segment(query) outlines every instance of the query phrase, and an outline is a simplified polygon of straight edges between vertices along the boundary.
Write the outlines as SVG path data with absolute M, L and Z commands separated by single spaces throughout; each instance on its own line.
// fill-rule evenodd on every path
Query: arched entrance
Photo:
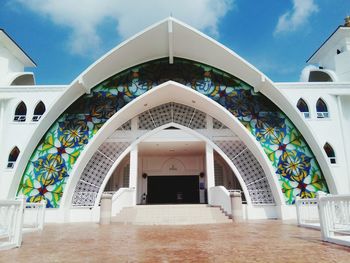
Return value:
M 212 116 L 219 120 L 236 133 L 245 143 L 262 165 L 270 184 L 278 186 L 277 193 L 273 196 L 281 196 L 283 191 L 286 203 L 293 203 L 295 196 L 314 196 L 318 190 L 328 191 L 326 184 L 317 162 L 302 136 L 282 111 L 263 95 L 254 91 L 253 87 L 234 77 L 221 71 L 203 64 L 177 58 L 172 65 L 166 60 L 159 60 L 147 63 L 118 74 L 103 82 L 92 90 L 91 94 L 86 94 L 71 106 L 56 122 L 42 140 L 28 165 L 19 190 L 28 196 L 28 200 L 35 201 L 44 198 L 49 198 L 49 206 L 58 207 L 64 190 L 67 184 L 74 184 L 93 153 L 115 128 L 127 120 L 125 116 L 135 113 L 131 111 L 127 115 L 123 110 L 125 105 L 130 102 L 148 98 L 152 90 L 171 79 L 177 82 L 174 93 L 164 93 L 161 99 L 161 103 L 171 100 L 168 94 L 175 94 L 182 89 L 187 90 L 196 98 L 201 98 L 206 105 L 197 105 L 204 110 L 208 107 L 212 108 Z M 45 168 L 45 163 L 55 167 L 54 172 Z M 84 158 L 77 158 L 80 154 Z M 70 177 L 71 173 L 77 176 Z M 112 122 L 118 117 L 118 121 Z M 224 115 L 220 116 L 223 111 Z
M 161 166 L 154 170 L 147 165 L 137 171 L 136 178 L 128 179 L 129 185 L 121 184 L 127 187 L 141 186 L 136 182 L 144 181 L 141 175 L 148 173 L 155 175 L 189 175 L 194 174 L 198 177 L 202 171 L 206 176 L 206 189 L 211 186 L 215 186 L 214 173 L 214 151 L 218 153 L 229 166 L 233 172 L 231 180 L 232 186 L 235 178 L 243 188 L 248 204 L 274 204 L 274 198 L 266 175 L 263 169 L 248 147 L 227 127 L 216 119 L 192 107 L 177 103 L 166 103 L 150 109 L 138 115 L 125 123 L 114 131 L 99 147 L 86 165 L 75 188 L 72 202 L 73 206 L 96 206 L 108 180 L 113 176 L 115 170 L 121 162 L 125 168 L 123 161 L 128 153 L 133 151 L 133 156 L 139 156 L 139 145 L 142 144 L 145 153 L 145 142 L 150 142 L 149 138 L 162 131 L 162 135 L 158 139 L 153 139 L 153 149 L 148 145 L 148 150 L 157 151 L 157 145 L 162 144 L 159 148 L 163 147 L 162 158 L 153 158 L 152 162 L 161 162 L 162 166 L 170 166 L 165 169 Z M 202 150 L 203 160 L 194 158 L 193 162 L 203 161 L 203 165 L 187 169 L 182 157 L 189 154 L 183 152 L 174 158 L 173 154 L 165 153 L 164 146 L 168 152 L 180 144 L 190 144 Z M 129 167 L 127 173 L 132 176 L 132 167 L 139 166 L 140 160 L 133 160 L 136 164 L 130 164 L 132 158 L 129 157 Z M 138 189 L 138 197 L 134 200 L 141 200 L 141 195 L 147 192 L 147 188 L 142 190 Z M 192 136 L 184 136 L 180 130 Z M 189 147 L 182 147 L 186 150 L 193 152 Z M 174 168 L 176 172 L 168 173 Z M 198 149 L 194 152 L 199 155 Z M 198 147 L 198 142 L 203 145 Z M 122 183 L 120 179 L 118 185 Z M 113 188 L 107 190 L 117 190 Z

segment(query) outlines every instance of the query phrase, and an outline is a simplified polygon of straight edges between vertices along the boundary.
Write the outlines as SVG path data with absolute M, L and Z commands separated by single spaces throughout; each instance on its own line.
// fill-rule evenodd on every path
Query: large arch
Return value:
M 242 137 L 247 137 L 247 132 L 251 137 L 246 141 L 255 141 L 259 146 L 255 157 L 265 160 L 269 158 L 269 167 L 279 178 L 287 203 L 293 203 L 296 195 L 313 197 L 318 190 L 329 191 L 316 159 L 301 134 L 284 113 L 264 95 L 255 92 L 253 87 L 239 79 L 222 71 L 201 63 L 175 58 L 171 65 L 167 58 L 150 62 L 137 66 L 111 77 L 91 90 L 90 94 L 84 95 L 67 109 L 50 129 L 41 142 L 32 156 L 21 182 L 20 189 L 32 202 L 45 198 L 49 198 L 48 206 L 58 207 L 64 188 L 78 158 L 85 148 L 104 124 L 108 122 L 113 115 L 118 113 L 125 105 L 159 85 L 169 80 L 173 80 L 209 98 L 229 111 L 233 120 L 241 125 L 233 125 L 242 130 Z M 55 167 L 54 172 L 47 172 L 53 170 L 46 167 Z

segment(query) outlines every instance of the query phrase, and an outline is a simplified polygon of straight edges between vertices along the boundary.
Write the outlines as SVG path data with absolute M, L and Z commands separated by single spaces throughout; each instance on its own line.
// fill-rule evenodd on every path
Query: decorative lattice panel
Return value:
M 231 160 L 236 167 L 240 174 L 246 185 L 253 204 L 265 204 L 274 203 L 274 199 L 269 185 L 267 181 L 263 170 L 261 166 L 257 160 L 247 147 L 241 141 L 235 140 L 237 141 L 217 141 L 215 142 L 218 146 Z
M 152 117 L 154 121 L 154 125 L 157 127 L 161 126 L 168 123 L 173 122 L 173 103 L 168 103 L 156 107 L 149 110 L 149 115 L 152 116 Z
M 104 142 L 99 148 L 99 152 L 111 159 L 114 162 L 120 155 L 129 145 L 129 143 L 117 142 Z
M 113 164 L 122 153 L 129 145 L 129 143 L 119 142 L 104 142 L 94 154 L 86 166 L 75 189 L 72 201 L 72 206 L 93 206 L 98 192 L 108 172 Z
M 193 129 L 205 129 L 206 127 L 206 114 L 200 111 L 196 110 L 196 111 L 190 123 L 189 127 Z
M 130 120 L 126 122 L 117 129 L 118 130 L 131 130 L 131 120 Z
M 216 129 L 228 129 L 223 123 L 218 120 L 214 118 L 213 119 L 213 128 Z
M 189 106 L 177 103 L 168 103 L 153 108 L 143 113 L 138 116 L 138 128 L 141 130 L 151 130 L 157 127 L 173 122 L 181 125 L 187 127 L 194 129 L 206 129 L 206 114 Z

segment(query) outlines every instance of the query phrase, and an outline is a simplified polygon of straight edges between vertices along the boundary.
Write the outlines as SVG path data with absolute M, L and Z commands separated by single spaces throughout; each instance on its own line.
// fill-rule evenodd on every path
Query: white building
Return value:
M 290 83 L 275 83 L 238 55 L 213 39 L 175 19 L 169 18 L 150 27 L 116 47 L 89 67 L 70 84 L 62 86 L 49 86 L 35 85 L 34 74 L 23 69 L 36 66 L 26 53 L 1 29 L 0 38 L 0 199 L 10 199 L 22 194 L 30 201 L 38 202 L 45 198 L 48 202 L 48 221 L 63 222 L 97 220 L 99 212 L 99 202 L 103 191 L 116 191 L 113 200 L 113 214 L 125 206 L 160 203 L 198 203 L 219 204 L 227 189 L 243 190 L 245 214 L 248 218 L 295 218 L 294 200 L 296 196 L 314 197 L 318 190 L 335 194 L 350 193 L 350 139 L 346 131 L 350 130 L 350 17 L 312 56 L 307 63 L 316 66 L 308 73 L 306 82 Z

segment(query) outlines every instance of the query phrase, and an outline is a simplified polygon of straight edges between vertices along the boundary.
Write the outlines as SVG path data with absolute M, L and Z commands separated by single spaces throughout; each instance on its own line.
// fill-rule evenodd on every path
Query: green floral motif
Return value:
M 256 139 L 260 144 L 275 169 L 275 173 L 279 180 L 287 204 L 293 204 L 296 196 L 307 197 L 314 197 L 317 191 L 328 191 L 327 185 L 317 162 L 306 142 L 300 133 L 283 112 L 266 97 L 260 93 L 256 93 L 252 87 L 233 76 L 212 67 L 191 61 L 175 58 L 174 63 L 169 65 L 168 59 L 156 60 L 134 67 L 109 78 L 92 89 L 90 94 L 83 95 L 64 112 L 51 127 L 41 140 L 29 161 L 17 192 L 24 194 L 29 201 L 39 201 L 45 198 L 48 202 L 48 207 L 58 207 L 68 178 L 81 152 L 105 122 L 128 103 L 154 87 L 169 80 L 178 82 L 210 98 L 230 111 Z

